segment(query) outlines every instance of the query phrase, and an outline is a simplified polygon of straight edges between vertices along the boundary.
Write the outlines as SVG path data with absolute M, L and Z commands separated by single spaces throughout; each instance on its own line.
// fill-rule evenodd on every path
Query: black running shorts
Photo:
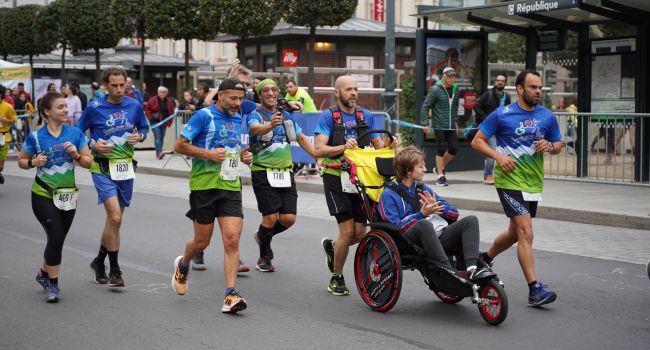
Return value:
M 530 214 L 531 217 L 535 217 L 537 209 L 538 203 L 537 201 L 526 201 L 524 200 L 522 192 L 517 190 L 503 189 L 496 189 L 505 212 L 507 217 L 511 217 L 525 215 Z
M 242 202 L 242 196 L 240 191 L 230 191 L 218 189 L 210 189 L 208 190 L 199 190 L 191 191 L 189 198 L 191 208 L 186 215 L 191 220 L 204 225 L 214 223 L 214 219 L 218 217 L 243 217 Z
M 263 216 L 276 213 L 285 214 L 296 214 L 297 210 L 297 197 L 296 184 L 294 178 L 294 174 L 290 171 L 291 187 L 281 188 L 275 188 L 270 186 L 268 179 L 266 170 L 251 171 L 251 176 L 253 188 L 258 205 L 258 209 Z
M 335 217 L 338 223 L 346 221 L 353 218 L 355 223 L 366 223 L 366 215 L 364 211 L 361 198 L 358 194 L 344 193 L 342 190 L 341 180 L 339 176 L 325 173 L 323 176 L 324 192 L 330 215 Z

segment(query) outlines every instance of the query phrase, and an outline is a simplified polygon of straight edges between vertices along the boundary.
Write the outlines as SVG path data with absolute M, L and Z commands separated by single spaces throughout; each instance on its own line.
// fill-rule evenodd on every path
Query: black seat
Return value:
M 376 163 L 378 172 L 381 176 L 386 177 L 394 177 L 395 173 L 393 167 L 393 158 L 380 158 L 378 157 L 375 159 Z

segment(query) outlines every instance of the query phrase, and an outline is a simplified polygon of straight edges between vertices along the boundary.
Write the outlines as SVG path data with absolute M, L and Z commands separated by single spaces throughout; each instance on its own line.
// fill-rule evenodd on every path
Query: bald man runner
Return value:
M 317 157 L 323 157 L 323 165 L 339 163 L 345 150 L 371 145 L 376 149 L 385 147 L 384 141 L 380 138 L 379 134 L 371 134 L 369 138 L 357 139 L 366 130 L 383 128 L 382 120 L 376 120 L 369 111 L 356 105 L 358 94 L 358 84 L 351 76 L 340 76 L 335 83 L 335 96 L 338 102 L 333 106 L 322 112 L 316 130 L 315 152 Z M 366 231 L 364 226 L 366 219 L 362 206 L 361 198 L 352 185 L 347 174 L 340 170 L 326 167 L 322 174 L 325 194 L 330 215 L 336 218 L 339 230 L 339 237 L 335 240 L 326 237 L 321 241 L 325 251 L 327 265 L 332 275 L 327 289 L 333 294 L 341 296 L 349 294 L 342 272 L 350 246 L 358 243 L 364 236 Z M 386 146 L 395 147 L 399 143 L 395 142 Z

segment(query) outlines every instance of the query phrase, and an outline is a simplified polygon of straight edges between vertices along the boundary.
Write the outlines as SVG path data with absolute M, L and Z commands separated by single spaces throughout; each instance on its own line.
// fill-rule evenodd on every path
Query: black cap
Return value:
M 219 84 L 218 91 L 231 90 L 247 91 L 246 90 L 244 84 L 237 80 L 233 79 L 225 79 Z

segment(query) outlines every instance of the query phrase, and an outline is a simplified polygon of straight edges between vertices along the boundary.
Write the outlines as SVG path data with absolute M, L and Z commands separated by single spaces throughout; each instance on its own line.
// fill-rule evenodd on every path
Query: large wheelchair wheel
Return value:
M 508 303 L 507 296 L 503 288 L 496 279 L 492 279 L 480 288 L 478 293 L 481 300 L 478 304 L 479 311 L 482 317 L 488 324 L 496 326 L 502 323 L 507 316 L 508 310 Z
M 401 290 L 402 278 L 401 256 L 394 241 L 387 233 L 377 230 L 373 230 L 367 234 L 359 244 L 356 250 L 354 268 L 356 284 L 360 295 L 366 304 L 371 307 L 374 311 L 385 312 L 389 311 L 397 302 Z

